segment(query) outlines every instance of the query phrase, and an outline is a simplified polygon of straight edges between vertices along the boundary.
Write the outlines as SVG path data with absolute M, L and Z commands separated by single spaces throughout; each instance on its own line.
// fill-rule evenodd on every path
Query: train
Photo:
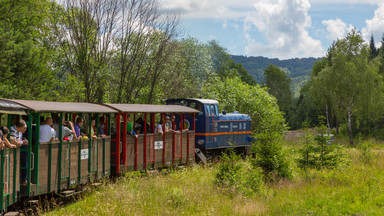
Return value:
M 1 212 L 3 214 L 26 202 L 42 195 L 58 193 L 68 196 L 81 190 L 83 186 L 90 182 L 95 182 L 132 171 L 141 171 L 190 164 L 217 154 L 225 149 L 233 148 L 246 153 L 252 143 L 251 132 L 251 120 L 250 116 L 236 112 L 232 113 L 219 113 L 218 101 L 208 99 L 181 99 L 167 99 L 166 105 L 93 103 L 57 102 L 8 99 L 0 99 L 0 111 L 1 119 L 7 123 L 8 129 L 12 126 L 15 120 L 23 118 L 28 128 L 26 137 L 29 143 L 25 148 L 0 149 L 0 193 L 2 197 Z M 96 129 L 94 138 L 86 137 L 76 140 L 63 140 L 44 142 L 39 141 L 41 117 L 49 117 L 55 115 L 58 119 L 59 128 L 63 127 L 63 122 L 68 121 L 76 122 L 77 118 L 82 117 L 85 123 L 82 129 L 89 134 L 93 131 L 92 119 L 96 120 L 96 126 L 105 125 L 105 134 L 99 135 L 100 131 Z M 164 132 L 167 123 L 170 128 L 170 132 L 162 134 L 154 133 L 156 126 L 161 122 Z M 136 128 L 140 126 L 141 130 L 136 134 L 129 132 L 128 127 Z M 26 175 L 26 183 L 21 181 L 21 175 Z M 27 161 L 22 163 L 22 156 Z

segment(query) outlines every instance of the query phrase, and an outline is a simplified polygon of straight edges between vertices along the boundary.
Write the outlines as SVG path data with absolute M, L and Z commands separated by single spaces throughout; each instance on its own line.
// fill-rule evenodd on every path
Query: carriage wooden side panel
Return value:
M 126 154 L 127 160 L 127 169 L 128 171 L 132 171 L 136 168 L 134 166 L 135 164 L 135 142 L 136 138 L 133 136 L 128 136 L 127 139 L 127 150 Z

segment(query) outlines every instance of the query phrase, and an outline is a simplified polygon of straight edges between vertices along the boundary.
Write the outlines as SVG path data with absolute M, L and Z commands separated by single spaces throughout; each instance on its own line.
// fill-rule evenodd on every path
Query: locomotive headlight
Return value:
M 203 139 L 199 139 L 197 143 L 200 145 L 203 145 L 204 144 L 204 140 Z

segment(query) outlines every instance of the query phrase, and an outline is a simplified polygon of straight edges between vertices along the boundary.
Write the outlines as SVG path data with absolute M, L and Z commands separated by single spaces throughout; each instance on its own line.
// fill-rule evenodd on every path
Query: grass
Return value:
M 384 145 L 380 142 L 372 141 L 375 145 L 370 163 L 363 162 L 360 157 L 361 153 L 358 149 L 351 147 L 343 148 L 352 163 L 338 169 L 311 170 L 306 174 L 294 167 L 295 177 L 292 181 L 282 180 L 278 182 L 267 183 L 264 191 L 252 197 L 246 197 L 231 188 L 221 188 L 214 184 L 215 174 L 217 170 L 217 165 L 211 165 L 206 167 L 196 166 L 181 170 L 172 171 L 167 174 L 149 175 L 138 177 L 131 173 L 129 177 L 121 178 L 114 183 L 110 183 L 84 196 L 82 200 L 47 213 L 47 215 L 382 215 L 384 211 L 384 151 L 382 151 Z M 297 151 L 300 146 L 299 142 L 290 140 L 285 145 L 292 158 L 297 157 Z

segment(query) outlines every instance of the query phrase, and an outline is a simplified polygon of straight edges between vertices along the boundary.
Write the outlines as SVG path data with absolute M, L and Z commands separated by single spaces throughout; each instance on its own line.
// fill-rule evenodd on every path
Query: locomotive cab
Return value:
M 251 119 L 249 115 L 237 113 L 239 112 L 227 113 L 223 112 L 221 115 L 219 112 L 218 105 L 218 101 L 206 99 L 170 99 L 165 102 L 169 105 L 184 105 L 199 110 L 199 114 L 195 118 L 196 127 L 195 136 L 195 147 L 201 150 L 206 154 L 211 155 L 216 155 L 226 148 L 233 148 L 240 149 L 240 153 L 244 151 L 251 145 Z M 192 122 L 192 116 L 189 116 L 187 121 Z

